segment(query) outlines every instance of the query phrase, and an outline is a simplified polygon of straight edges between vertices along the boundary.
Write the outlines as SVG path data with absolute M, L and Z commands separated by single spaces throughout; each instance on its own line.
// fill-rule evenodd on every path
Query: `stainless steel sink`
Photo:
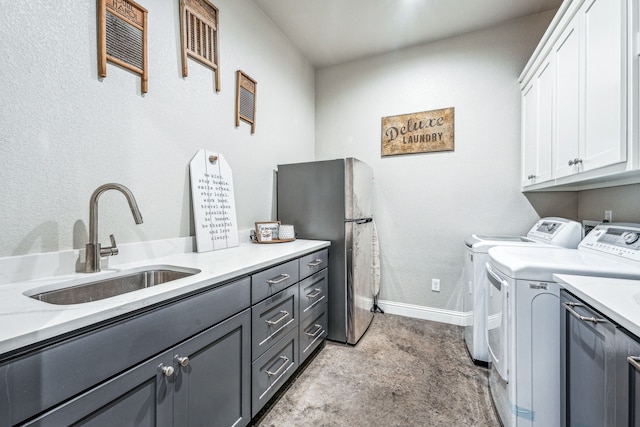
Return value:
M 92 302 L 154 286 L 190 276 L 199 272 L 199 270 L 184 269 L 178 270 L 167 268 L 157 268 L 125 273 L 117 276 L 83 283 L 75 283 L 65 287 L 37 293 L 29 296 L 40 301 L 58 305 L 68 305 Z

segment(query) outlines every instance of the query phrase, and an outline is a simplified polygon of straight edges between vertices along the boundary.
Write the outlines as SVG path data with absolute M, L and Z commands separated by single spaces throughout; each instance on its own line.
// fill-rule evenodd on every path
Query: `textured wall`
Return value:
M 640 223 L 640 184 L 634 184 L 609 188 L 586 190 L 578 193 L 578 212 L 581 219 L 595 220 L 600 221 L 603 219 L 605 210 L 612 210 L 613 222 L 623 222 Z
M 149 92 L 141 96 L 139 76 L 109 64 L 105 80 L 97 77 L 96 1 L 0 1 L 0 56 L 2 60 L 0 135 L 0 256 L 45 252 L 84 247 L 87 239 L 89 197 L 95 188 L 107 182 L 119 182 L 133 190 L 144 218 L 144 224 L 136 227 L 121 193 L 107 192 L 100 199 L 100 240 L 108 242 L 108 235 L 113 232 L 121 243 L 192 235 L 188 162 L 198 149 L 205 148 L 222 153 L 233 168 L 239 228 L 251 228 L 255 221 L 271 219 L 272 171 L 276 164 L 314 159 L 314 69 L 250 0 L 215 0 L 220 12 L 220 33 L 221 93 L 215 93 L 212 72 L 190 59 L 188 78 L 182 78 L 180 53 L 179 1 L 137 1 L 149 11 Z M 252 137 L 247 124 L 235 128 L 235 73 L 239 68 L 257 81 L 257 129 Z
M 520 94 L 518 77 L 552 17 L 553 13 L 543 13 L 490 29 L 346 64 L 316 70 L 316 151 L 318 159 L 354 156 L 373 166 L 375 178 L 375 213 L 381 247 L 381 299 L 451 310 L 461 310 L 461 279 L 464 252 L 463 243 L 465 236 L 472 233 L 524 234 L 539 217 L 534 207 L 520 191 Z M 455 151 L 381 158 L 381 117 L 442 108 L 455 107 Z M 569 203 L 558 203 L 555 211 L 547 207 L 555 205 L 551 200 L 564 200 L 567 195 L 547 193 L 542 202 L 546 215 L 577 216 L 576 194 L 570 194 Z M 431 292 L 431 278 L 441 278 L 441 293 Z

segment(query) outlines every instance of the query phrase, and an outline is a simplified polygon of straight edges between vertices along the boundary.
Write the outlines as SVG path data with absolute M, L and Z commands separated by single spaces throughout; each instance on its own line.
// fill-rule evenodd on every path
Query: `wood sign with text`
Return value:
M 382 117 L 382 146 L 381 150 L 382 156 L 387 156 L 431 152 L 454 151 L 454 107 L 442 109 L 387 117 Z

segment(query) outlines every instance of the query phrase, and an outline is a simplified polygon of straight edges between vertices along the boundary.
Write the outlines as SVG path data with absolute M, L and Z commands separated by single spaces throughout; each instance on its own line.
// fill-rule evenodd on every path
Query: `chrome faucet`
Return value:
M 98 240 L 98 199 L 100 195 L 108 190 L 117 190 L 123 193 L 128 202 L 136 224 L 141 224 L 143 220 L 135 199 L 131 191 L 126 187 L 120 184 L 114 183 L 108 183 L 97 188 L 93 193 L 90 200 L 89 242 L 86 246 L 86 260 L 85 273 L 99 272 L 101 268 L 100 263 L 101 258 L 118 254 L 118 250 L 115 239 L 113 234 L 110 234 L 111 246 L 102 248 Z

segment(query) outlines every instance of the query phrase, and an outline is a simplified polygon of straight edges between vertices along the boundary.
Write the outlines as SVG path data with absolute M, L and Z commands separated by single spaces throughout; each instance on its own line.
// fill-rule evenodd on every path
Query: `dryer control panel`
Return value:
M 554 245 L 569 248 L 576 248 L 583 237 L 582 225 L 574 221 L 563 218 L 550 217 L 539 220 L 528 232 L 527 237 L 535 241 L 548 243 Z
M 636 261 L 640 261 L 640 224 L 610 223 L 600 224 L 594 228 L 592 232 L 588 234 L 580 244 L 579 249 L 588 249 L 621 257 Z

